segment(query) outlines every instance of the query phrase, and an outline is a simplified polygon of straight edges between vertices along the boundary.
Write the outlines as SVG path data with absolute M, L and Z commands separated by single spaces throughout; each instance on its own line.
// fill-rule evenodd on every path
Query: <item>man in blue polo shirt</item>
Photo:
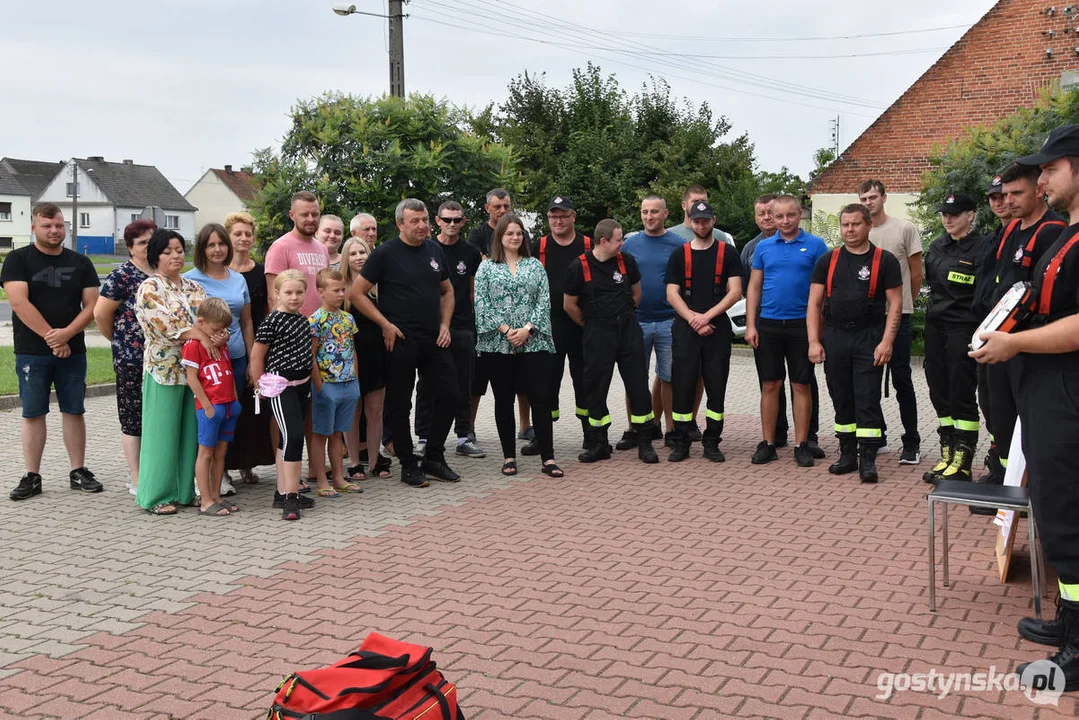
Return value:
M 750 461 L 755 464 L 763 464 L 777 459 L 775 444 L 775 428 L 778 415 L 779 399 L 785 375 L 789 374 L 792 389 L 796 442 L 794 456 L 798 467 L 811 467 L 815 462 L 807 442 L 811 409 L 810 383 L 813 378 L 814 368 L 808 357 L 808 341 L 806 318 L 811 276 L 816 260 L 828 251 L 825 241 L 800 229 L 801 205 L 792 195 L 781 195 L 773 202 L 773 215 L 778 233 L 759 243 L 754 254 L 747 301 L 747 327 L 745 340 L 758 351 L 760 379 L 762 383 L 761 418 L 763 439 Z
M 655 422 L 652 439 L 659 439 L 661 416 L 665 418 L 668 435 L 673 431 L 671 407 L 672 325 L 675 312 L 666 299 L 666 267 L 672 251 L 681 248 L 685 241 L 664 228 L 668 213 L 665 200 L 658 195 L 648 194 L 641 201 L 641 218 L 644 229 L 629 235 L 624 242 L 623 251 L 634 256 L 641 274 L 641 299 L 635 315 L 643 333 L 646 366 L 650 366 L 654 348 L 656 363 L 656 378 L 652 388 L 652 400 Z M 638 447 L 634 429 L 627 431 L 615 448 L 622 450 Z

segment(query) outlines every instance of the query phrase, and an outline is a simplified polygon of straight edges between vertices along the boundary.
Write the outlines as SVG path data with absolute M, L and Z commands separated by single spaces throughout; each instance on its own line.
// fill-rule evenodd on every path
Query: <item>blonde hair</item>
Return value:
M 302 283 L 306 291 L 308 284 L 306 276 L 298 270 L 294 269 L 288 269 L 283 271 L 275 277 L 274 284 L 274 290 L 279 291 L 285 282 L 294 281 Z
M 351 247 L 355 244 L 363 246 L 370 257 L 372 250 L 369 244 L 365 240 L 354 236 L 347 239 L 340 249 L 340 253 L 342 257 L 341 268 L 341 276 L 349 291 L 346 295 L 343 307 L 346 311 L 351 310 L 350 292 L 356 276 L 352 269 L 348 259 Z
M 224 326 L 229 326 L 232 322 L 232 314 L 228 305 L 223 299 L 215 297 L 210 297 L 200 303 L 197 312 L 197 316 L 207 322 L 220 324 Z
M 316 287 L 321 290 L 326 288 L 330 282 L 343 282 L 344 279 L 340 271 L 329 268 L 324 268 L 317 273 L 316 278 Z
M 227 232 L 230 233 L 234 225 L 238 223 L 244 223 L 250 225 L 254 232 L 255 224 L 254 219 L 248 212 L 232 212 L 225 218 L 224 225 Z

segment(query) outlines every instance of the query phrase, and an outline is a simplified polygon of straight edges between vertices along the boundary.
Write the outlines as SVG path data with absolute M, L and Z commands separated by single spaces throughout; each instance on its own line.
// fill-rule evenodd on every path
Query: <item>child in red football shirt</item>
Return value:
M 223 506 L 220 489 L 228 443 L 232 440 L 241 409 L 236 393 L 231 361 L 227 352 L 222 352 L 217 360 L 212 359 L 200 342 L 190 339 L 183 345 L 181 362 L 186 368 L 187 382 L 195 396 L 198 441 L 199 445 L 195 468 L 197 488 L 201 497 L 199 515 L 213 517 L 225 517 L 239 509 L 236 505 Z M 197 314 L 196 327 L 211 337 L 230 326 L 232 316 L 227 303 L 219 298 L 209 298 L 200 304 Z

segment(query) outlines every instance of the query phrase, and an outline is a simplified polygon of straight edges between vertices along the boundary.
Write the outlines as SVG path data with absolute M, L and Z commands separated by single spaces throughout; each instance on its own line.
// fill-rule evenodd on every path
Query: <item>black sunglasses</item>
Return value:
M 438 219 L 446 223 L 451 224 L 458 224 L 466 222 L 464 217 L 457 217 L 449 218 L 440 216 Z

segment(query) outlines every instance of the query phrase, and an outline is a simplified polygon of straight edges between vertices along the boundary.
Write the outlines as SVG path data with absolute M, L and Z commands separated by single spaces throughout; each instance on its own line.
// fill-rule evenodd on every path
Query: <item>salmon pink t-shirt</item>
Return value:
M 303 316 L 310 316 L 322 304 L 316 289 L 316 276 L 319 271 L 328 267 L 328 251 L 322 243 L 314 239 L 309 241 L 290 231 L 273 242 L 265 256 L 265 271 L 267 275 L 277 275 L 288 269 L 300 270 L 307 279 L 307 286 L 305 302 L 300 311 Z

